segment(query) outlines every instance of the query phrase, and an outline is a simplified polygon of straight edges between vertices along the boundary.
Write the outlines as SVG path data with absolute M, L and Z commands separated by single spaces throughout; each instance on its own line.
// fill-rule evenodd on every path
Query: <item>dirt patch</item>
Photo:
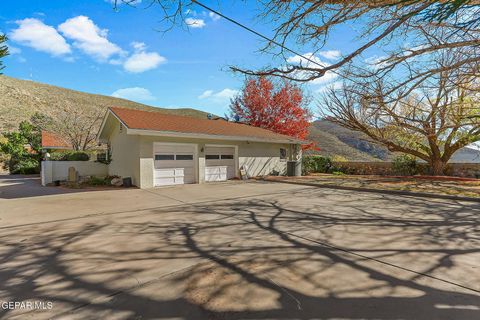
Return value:
M 315 174 L 315 175 L 296 177 L 268 177 L 267 180 L 282 181 L 280 180 L 295 182 L 306 182 L 325 186 L 332 185 L 353 188 L 364 188 L 382 190 L 395 190 L 399 191 L 429 193 L 433 194 L 480 198 L 480 180 L 476 179 L 447 177 L 411 177 L 389 176 L 377 176 L 345 175 Z

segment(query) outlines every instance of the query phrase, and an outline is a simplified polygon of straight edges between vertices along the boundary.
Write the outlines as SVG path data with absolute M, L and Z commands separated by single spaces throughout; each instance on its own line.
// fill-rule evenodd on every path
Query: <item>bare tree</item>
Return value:
M 408 62 L 413 60 L 425 62 L 429 60 L 431 55 L 444 51 L 452 50 L 464 56 L 463 60 L 456 60 L 456 64 L 444 64 L 443 69 L 460 69 L 480 61 L 480 0 L 444 0 L 438 1 L 424 0 L 288 0 L 263 0 L 258 17 L 274 26 L 274 34 L 262 50 L 275 55 L 279 58 L 270 65 L 260 69 L 253 69 L 236 66 L 230 67 L 233 71 L 255 76 L 277 76 L 300 82 L 309 82 L 325 76 L 326 72 L 335 72 L 345 77 L 355 78 L 359 74 L 363 77 L 376 77 L 390 73 L 404 73 L 395 89 L 408 85 L 413 89 L 429 76 L 441 72 L 428 62 L 421 66 L 423 73 L 414 78 L 410 77 Z M 162 21 L 167 23 L 167 30 L 176 25 L 185 25 L 185 16 L 196 6 L 211 9 L 201 1 L 167 0 L 153 0 L 140 2 L 135 0 L 114 0 L 114 7 L 117 8 L 120 4 L 147 7 L 156 6 L 161 9 Z M 352 51 L 343 53 L 336 61 L 328 63 L 321 61 L 317 54 L 328 44 L 333 31 L 340 27 L 351 28 L 351 40 L 358 44 Z M 364 65 L 367 58 L 381 67 L 367 73 L 362 72 L 354 74 L 351 68 Z M 371 49 L 384 52 L 380 57 L 366 56 Z M 289 59 L 298 53 L 304 54 L 301 59 Z M 291 47 L 308 49 L 293 51 Z M 217 1 L 220 6 L 223 1 Z
M 71 144 L 74 150 L 88 150 L 94 147 L 97 131 L 104 114 L 104 109 L 94 108 L 79 108 L 69 103 L 57 107 L 56 111 L 52 117 L 53 120 L 51 124 L 53 130 L 60 135 Z
M 342 76 L 355 77 L 350 72 L 344 73 L 344 69 L 368 63 L 367 50 L 375 49 L 382 52 L 381 56 L 371 59 L 377 66 L 381 66 L 368 74 L 360 73 L 363 77 L 405 72 L 405 63 L 413 60 L 427 62 L 432 54 L 450 50 L 465 55 L 463 60 L 457 59 L 455 64 L 444 64 L 443 68 L 458 69 L 480 61 L 479 49 L 480 45 L 480 1 L 422 1 L 418 0 L 388 1 L 287 1 L 264 1 L 265 9 L 262 17 L 271 19 L 276 27 L 273 39 L 263 50 L 274 53 L 283 58 L 285 63 L 273 67 L 268 66 L 260 70 L 232 67 L 232 70 L 251 75 L 272 75 L 302 82 L 308 82 L 322 77 L 328 72 L 341 72 Z M 324 48 L 332 31 L 341 26 L 351 28 L 358 46 L 350 52 L 345 53 L 334 63 L 323 63 L 315 54 Z M 415 87 L 424 78 L 441 71 L 426 62 L 422 67 L 424 73 L 413 80 L 408 74 L 408 68 L 401 82 Z M 288 60 L 293 53 L 283 45 L 292 43 L 304 47 L 313 48 L 312 53 L 300 59 Z
M 330 89 L 324 97 L 322 105 L 322 112 L 329 120 L 349 129 L 361 132 L 367 135 L 371 141 L 385 145 L 390 151 L 406 153 L 428 162 L 434 175 L 443 174 L 446 164 L 456 151 L 472 143 L 480 140 L 480 96 L 478 92 L 478 81 L 468 81 L 464 78 L 463 86 L 459 86 L 458 74 L 451 70 L 445 70 L 425 81 L 413 91 L 406 94 L 400 91 L 396 91 L 392 95 L 391 84 L 380 78 L 373 83 L 367 80 L 361 84 L 357 83 L 345 83 L 341 89 Z

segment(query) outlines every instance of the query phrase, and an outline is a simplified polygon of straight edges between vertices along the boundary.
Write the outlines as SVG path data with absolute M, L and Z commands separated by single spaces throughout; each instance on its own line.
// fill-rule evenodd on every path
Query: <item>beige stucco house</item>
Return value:
M 240 177 L 240 169 L 245 169 L 249 177 L 287 173 L 287 161 L 297 161 L 297 173 L 301 157 L 301 144 L 306 142 L 260 128 L 219 119 L 200 119 L 161 113 L 120 108 L 109 108 L 105 116 L 97 137 L 98 141 L 109 145 L 111 161 L 108 167 L 108 175 L 118 175 L 122 177 L 131 177 L 133 184 L 141 188 L 190 183 L 203 183 L 213 181 L 220 181 Z

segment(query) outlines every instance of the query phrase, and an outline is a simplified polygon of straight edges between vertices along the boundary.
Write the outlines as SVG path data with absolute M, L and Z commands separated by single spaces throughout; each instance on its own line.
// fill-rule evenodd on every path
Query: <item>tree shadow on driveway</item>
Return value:
M 0 237 L 0 301 L 32 299 L 54 301 L 54 309 L 47 312 L 1 311 L 3 317 L 44 317 L 144 319 L 331 319 L 476 319 L 480 317 L 480 234 L 480 205 L 444 201 L 429 202 L 421 199 L 380 196 L 350 196 L 339 202 L 337 193 L 314 190 L 305 190 L 298 193 L 219 203 L 195 205 L 93 218 L 87 221 L 68 221 L 8 229 Z

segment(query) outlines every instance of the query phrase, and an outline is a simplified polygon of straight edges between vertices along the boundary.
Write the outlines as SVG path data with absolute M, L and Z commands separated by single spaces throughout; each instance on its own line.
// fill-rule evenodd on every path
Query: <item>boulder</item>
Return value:
M 123 185 L 123 180 L 120 178 L 113 178 L 111 181 L 111 185 L 119 187 Z

